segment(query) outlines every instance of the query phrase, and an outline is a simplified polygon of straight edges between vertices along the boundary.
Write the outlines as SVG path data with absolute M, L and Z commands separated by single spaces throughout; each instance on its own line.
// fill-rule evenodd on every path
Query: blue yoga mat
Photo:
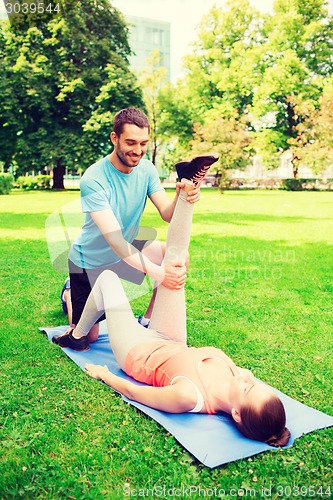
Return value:
M 130 400 L 122 396 L 125 401 L 136 407 L 159 423 L 179 441 L 186 449 L 204 465 L 211 468 L 230 462 L 257 454 L 272 449 L 268 444 L 248 439 L 241 434 L 235 427 L 231 418 L 227 415 L 211 415 L 186 413 L 182 414 L 172 414 L 159 411 Z M 287 446 L 291 446 L 295 439 L 314 430 L 333 426 L 333 417 L 300 403 L 277 390 L 273 388 L 284 403 L 287 415 L 287 426 L 291 433 L 291 438 Z M 90 350 L 82 353 L 67 349 L 62 350 L 83 370 L 86 363 L 107 365 L 111 372 L 124 378 L 130 379 L 119 367 L 112 352 L 106 330 L 106 321 L 100 323 L 100 334 L 97 342 L 90 345 Z M 49 339 L 65 332 L 68 326 L 60 326 L 51 328 L 40 328 L 41 331 L 46 333 Z

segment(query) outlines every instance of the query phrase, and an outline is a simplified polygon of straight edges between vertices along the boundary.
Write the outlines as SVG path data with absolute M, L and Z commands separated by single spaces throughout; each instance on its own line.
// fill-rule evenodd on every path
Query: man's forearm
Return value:
M 117 235 L 114 233 L 111 235 L 104 235 L 105 238 L 114 252 L 124 261 L 129 265 L 134 268 L 147 274 L 154 279 L 160 282 L 162 282 L 164 278 L 164 271 L 162 267 L 157 265 L 152 262 L 138 250 L 132 245 L 123 238 L 123 237 L 120 231 Z
M 165 266 L 159 266 L 155 264 L 142 253 L 137 250 L 134 246 L 127 242 L 121 237 L 117 242 L 113 236 L 112 241 L 112 249 L 128 264 L 134 268 L 139 270 L 145 273 L 158 282 L 168 288 L 177 289 L 181 288 L 184 286 L 186 279 L 186 268 L 183 263 L 179 262 L 170 263 L 164 267 Z
M 133 246 L 129 245 L 130 248 L 133 249 L 133 253 L 129 254 L 127 257 L 123 257 L 124 261 L 131 266 L 145 273 L 155 280 L 161 283 L 164 279 L 165 274 L 163 268 L 153 263 Z
M 169 223 L 171 221 L 179 195 L 177 194 L 176 194 L 174 199 L 160 211 L 160 213 L 161 217 L 164 221 Z

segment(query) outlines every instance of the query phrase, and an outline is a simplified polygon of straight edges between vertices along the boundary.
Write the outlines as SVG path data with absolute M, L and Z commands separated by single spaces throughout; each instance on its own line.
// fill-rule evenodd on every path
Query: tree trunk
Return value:
M 65 167 L 62 163 L 62 159 L 57 159 L 56 164 L 57 162 L 57 166 L 53 169 L 53 189 L 58 190 L 64 190 L 64 181 Z
M 154 143 L 152 154 L 152 160 L 151 158 L 152 163 L 156 166 L 156 160 L 157 152 L 157 148 L 155 144 Z
M 293 155 L 291 160 L 293 171 L 293 175 L 294 179 L 298 179 L 298 164 L 299 158 L 297 156 Z

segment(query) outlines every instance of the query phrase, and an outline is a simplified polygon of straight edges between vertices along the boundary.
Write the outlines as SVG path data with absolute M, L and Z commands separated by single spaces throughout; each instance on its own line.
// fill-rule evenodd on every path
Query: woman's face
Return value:
M 250 405 L 259 409 L 267 399 L 271 397 L 274 393 L 268 386 L 257 380 L 249 373 L 246 373 L 235 376 L 231 381 L 229 396 L 231 405 L 239 412 L 244 405 Z

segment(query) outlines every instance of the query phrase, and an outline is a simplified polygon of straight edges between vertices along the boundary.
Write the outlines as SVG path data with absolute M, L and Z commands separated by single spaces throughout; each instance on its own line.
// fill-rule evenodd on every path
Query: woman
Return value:
M 148 385 L 143 386 L 134 384 L 111 373 L 106 366 L 87 364 L 85 368 L 89 375 L 104 382 L 130 399 L 159 410 L 174 413 L 190 412 L 214 414 L 222 411 L 231 415 L 240 431 L 249 438 L 266 442 L 274 447 L 286 445 L 291 434 L 285 426 L 286 420 L 285 412 L 282 402 L 268 386 L 254 379 L 253 375 L 247 370 L 239 368 L 222 350 L 212 347 L 193 348 L 186 345 L 186 317 L 184 288 L 171 290 L 160 285 L 157 290 L 156 300 L 149 328 L 145 328 L 137 322 L 118 276 L 111 271 L 105 271 L 97 280 L 84 309 L 82 316 L 73 333 L 76 338 L 86 336 L 95 320 L 105 311 L 111 346 L 120 367 L 133 378 Z M 193 205 L 186 201 L 186 192 L 192 188 L 192 182 L 182 179 L 186 187 L 181 190 L 167 236 L 165 262 L 174 262 L 182 268 L 185 264 L 190 237 Z

